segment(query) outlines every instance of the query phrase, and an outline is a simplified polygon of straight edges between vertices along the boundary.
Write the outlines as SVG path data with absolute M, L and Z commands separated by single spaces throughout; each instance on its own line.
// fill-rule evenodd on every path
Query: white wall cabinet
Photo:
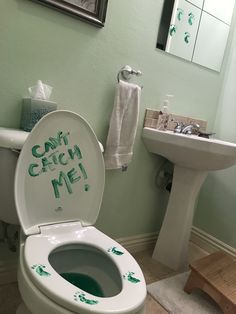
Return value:
M 195 47 L 194 53 L 192 61 L 199 64 L 210 68 L 217 71 L 220 71 L 221 65 L 223 59 L 225 47 L 227 42 L 230 26 L 221 21 L 209 14 L 203 11 L 200 25 Z
M 233 12 L 235 0 L 205 0 L 203 10 L 208 13 L 219 19 L 224 22 L 230 25 Z
M 201 9 L 202 9 L 203 5 L 203 2 L 205 1 L 201 0 L 186 0 L 189 2 L 193 4 Z

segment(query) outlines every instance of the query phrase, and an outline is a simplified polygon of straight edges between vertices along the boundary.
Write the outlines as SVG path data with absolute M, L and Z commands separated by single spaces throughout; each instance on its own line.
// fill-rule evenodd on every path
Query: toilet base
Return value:
M 22 302 L 19 306 L 16 312 L 16 314 L 33 314 L 33 313 L 29 311 L 24 303 Z M 145 307 L 143 309 L 138 312 L 134 313 L 137 314 L 146 314 Z
M 23 302 L 22 302 L 17 309 L 16 314 L 33 314 L 26 306 Z M 147 314 L 145 308 L 147 307 L 145 306 L 144 305 L 143 309 L 142 309 L 139 311 L 134 314 Z

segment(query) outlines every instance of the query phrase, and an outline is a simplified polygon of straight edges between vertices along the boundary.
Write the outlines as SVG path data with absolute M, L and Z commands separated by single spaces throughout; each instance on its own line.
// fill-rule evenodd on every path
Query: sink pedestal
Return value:
M 188 263 L 188 248 L 192 224 L 196 199 L 202 184 L 206 177 L 208 172 L 185 168 L 175 165 L 171 192 L 165 216 L 158 238 L 153 254 L 154 259 L 175 270 L 186 270 Z

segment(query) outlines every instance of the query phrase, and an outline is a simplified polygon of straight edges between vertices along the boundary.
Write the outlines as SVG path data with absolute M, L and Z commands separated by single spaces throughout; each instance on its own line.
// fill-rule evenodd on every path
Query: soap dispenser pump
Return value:
M 160 111 L 157 125 L 157 129 L 162 130 L 166 130 L 167 128 L 168 123 L 169 119 L 169 109 L 170 99 L 173 98 L 173 95 L 166 95 L 165 100 L 164 99 L 163 105 Z

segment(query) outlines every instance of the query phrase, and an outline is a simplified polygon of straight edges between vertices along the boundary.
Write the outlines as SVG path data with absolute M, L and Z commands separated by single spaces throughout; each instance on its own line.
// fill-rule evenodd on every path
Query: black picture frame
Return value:
M 108 0 L 35 0 L 38 2 L 49 7 L 56 9 L 60 11 L 78 18 L 86 22 L 93 24 L 98 27 L 103 27 L 105 22 L 107 6 Z

